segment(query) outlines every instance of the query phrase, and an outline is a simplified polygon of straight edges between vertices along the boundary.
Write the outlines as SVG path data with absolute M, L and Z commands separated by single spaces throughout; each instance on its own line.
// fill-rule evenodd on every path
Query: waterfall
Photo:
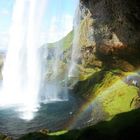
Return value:
M 48 0 L 15 0 L 13 10 L 12 16 L 12 20 L 9 34 L 8 49 L 6 56 L 2 73 L 3 77 L 2 88 L 0 94 L 0 107 L 16 107 L 16 111 L 20 113 L 22 119 L 31 120 L 34 116 L 34 114 L 38 109 L 41 102 L 46 103 L 52 101 L 68 101 L 67 86 L 67 78 L 63 80 L 63 88 L 61 82 L 57 76 L 59 76 L 60 62 L 62 57 L 63 51 L 63 43 L 56 43 L 54 54 L 50 67 L 50 61 L 46 59 L 49 55 L 49 49 L 48 44 L 44 50 L 46 55 L 42 55 L 42 48 L 40 43 L 41 29 L 43 22 L 44 15 L 46 11 L 48 4 L 51 0 L 48 3 Z M 77 48 L 76 50 L 77 44 L 77 40 L 76 36 L 78 35 L 74 27 L 75 33 L 73 44 L 73 50 L 71 63 L 69 75 L 71 76 L 73 69 L 75 69 L 75 60 L 74 53 L 78 53 Z M 56 12 L 57 20 L 61 20 L 65 17 L 65 13 L 63 11 L 63 7 L 60 6 L 64 1 L 59 0 L 57 7 L 58 11 L 62 10 L 59 16 Z M 54 79 L 50 82 L 44 75 L 44 73 L 48 72 L 51 66 L 51 72 Z M 77 1 L 73 1 L 74 5 L 78 3 Z M 65 24 L 69 24 L 68 21 L 65 21 Z M 47 30 L 48 36 L 49 38 L 49 30 Z M 48 21 L 53 19 L 48 19 L 45 17 Z M 63 76 L 66 77 L 65 73 Z
M 73 26 L 73 31 L 74 33 L 72 45 L 72 50 L 70 62 L 68 72 L 68 78 L 72 81 L 71 86 L 74 86 L 77 82 L 79 79 L 79 73 L 78 64 L 77 66 L 80 54 L 80 43 L 79 45 L 80 39 L 79 41 L 80 37 L 80 33 L 79 35 L 80 29 L 79 31 L 80 27 L 81 15 L 80 7 L 80 3 L 79 1 L 77 9 L 75 13 L 75 16 Z
M 47 0 L 40 0 L 42 1 L 34 0 L 16 0 L 14 5 L 12 18 L 12 22 L 10 30 L 8 50 L 5 61 L 3 71 L 3 76 L 2 93 L 0 103 L 1 106 L 5 106 L 14 105 L 23 106 L 18 110 L 26 112 L 22 117 L 26 119 L 31 119 L 33 116 L 32 112 L 36 111 L 38 104 L 38 94 L 40 89 L 41 73 L 41 69 L 39 53 L 39 45 L 40 29 L 43 17 L 47 2 Z

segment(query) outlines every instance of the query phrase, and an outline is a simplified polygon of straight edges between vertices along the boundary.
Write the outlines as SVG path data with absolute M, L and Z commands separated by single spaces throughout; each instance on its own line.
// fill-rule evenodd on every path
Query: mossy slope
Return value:
M 131 104 L 134 98 L 137 97 L 138 93 L 138 88 L 132 85 L 129 85 L 124 82 L 125 77 L 125 73 L 121 74 L 122 75 L 117 75 L 111 72 L 107 72 L 105 75 L 105 76 L 101 83 L 99 83 L 93 91 L 95 91 L 94 92 L 93 96 L 97 96 L 96 97 L 102 104 L 105 112 L 109 114 L 110 117 L 122 112 L 126 112 L 131 110 L 135 108 L 135 106 Z
M 55 136 L 51 136 L 37 132 L 28 134 L 18 139 L 19 140 L 121 140 L 133 138 L 134 139 L 138 139 L 140 136 L 139 130 L 140 128 L 140 109 L 139 109 L 128 112 L 120 114 L 114 117 L 112 120 L 98 123 L 97 125 L 86 128 L 79 130 L 72 130 L 64 134 Z

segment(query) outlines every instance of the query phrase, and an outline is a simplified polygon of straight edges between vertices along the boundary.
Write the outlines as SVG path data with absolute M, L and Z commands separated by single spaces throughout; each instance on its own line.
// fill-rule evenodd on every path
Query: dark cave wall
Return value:
M 140 48 L 140 1 L 138 0 L 86 0 L 81 0 L 81 2 L 84 5 L 91 11 L 94 22 L 93 29 L 94 27 L 94 35 L 95 37 L 97 54 L 102 58 L 107 57 L 118 57 L 122 59 L 124 59 L 130 62 L 132 64 L 134 59 L 136 65 L 137 62 L 139 65 L 140 56 L 139 58 Z

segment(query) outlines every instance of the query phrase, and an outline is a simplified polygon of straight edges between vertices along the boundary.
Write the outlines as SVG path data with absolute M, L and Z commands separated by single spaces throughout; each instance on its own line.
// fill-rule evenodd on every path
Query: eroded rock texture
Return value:
M 92 15 L 93 21 L 93 25 L 94 35 L 96 46 L 96 55 L 98 55 L 98 57 L 104 61 L 107 60 L 106 62 L 110 61 L 110 64 L 118 64 L 117 60 L 122 61 L 126 61 L 122 63 L 124 64 L 131 65 L 129 69 L 133 70 L 133 67 L 138 67 L 140 63 L 140 57 L 139 52 L 140 54 L 140 40 L 139 42 L 140 36 L 140 4 L 139 0 L 109 0 L 81 0 L 81 2 L 84 6 L 88 8 Z

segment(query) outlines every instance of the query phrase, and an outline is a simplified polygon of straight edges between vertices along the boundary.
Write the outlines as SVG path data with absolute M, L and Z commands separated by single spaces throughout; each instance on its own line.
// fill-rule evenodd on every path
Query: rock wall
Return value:
M 113 63 L 111 64 L 117 63 L 118 65 L 118 60 L 124 63 L 124 60 L 129 66 L 129 64 L 134 66 L 135 67 L 139 67 L 140 61 L 140 55 L 139 57 L 140 49 L 140 40 L 139 42 L 140 36 L 140 4 L 138 0 L 114 0 L 81 0 L 81 3 L 87 8 L 88 8 L 91 13 L 91 16 L 94 22 L 93 23 L 94 36 L 95 40 L 96 48 L 96 55 L 102 60 L 108 62 L 108 60 Z

